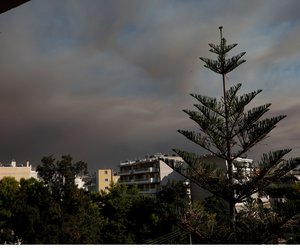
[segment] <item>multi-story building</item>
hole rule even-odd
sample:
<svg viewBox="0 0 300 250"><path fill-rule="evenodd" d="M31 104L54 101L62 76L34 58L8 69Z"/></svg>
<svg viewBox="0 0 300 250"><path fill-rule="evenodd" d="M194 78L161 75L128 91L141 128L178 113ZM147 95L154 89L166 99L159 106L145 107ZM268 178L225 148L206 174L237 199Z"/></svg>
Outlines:
<svg viewBox="0 0 300 250"><path fill-rule="evenodd" d="M21 164L17 164L15 160L11 160L13 161L9 164L4 164L0 163L0 179L4 178L5 177L14 177L18 182L22 178L28 179L32 177L37 179L37 172L32 170L32 165L28 163L30 162L28 161L27 160L26 165Z"/></svg>
<svg viewBox="0 0 300 250"><path fill-rule="evenodd" d="M253 159L243 158L239 158L241 157L237 158L236 158L233 163L233 173L240 182L244 182L249 180L256 172L256 168L254 166L253 161L254 163Z"/></svg>
<svg viewBox="0 0 300 250"><path fill-rule="evenodd" d="M237 182L242 183L248 180L254 175L256 170L254 166L253 161L252 159L244 158L236 158L233 163L233 171L234 181ZM202 200L209 197L214 196L210 192L200 187L194 183L190 181L191 192L191 196L193 201ZM224 175L226 173L228 166L227 167L227 162L223 159L220 158L213 155L208 155L206 156L205 157L204 162L211 164L217 168L219 168L224 171Z"/></svg>
<svg viewBox="0 0 300 250"><path fill-rule="evenodd" d="M98 169L96 173L96 184L95 191L99 191L98 192L102 191L106 191L108 190L111 183L117 183L119 178L119 176L115 175L112 169Z"/></svg>
<svg viewBox="0 0 300 250"><path fill-rule="evenodd" d="M164 161L165 160L176 162L183 162L183 158L176 156L170 156L159 153L154 155L148 156L141 160L127 161L120 163L119 168L119 177L120 175L119 183L129 185L136 185L139 190L141 194L156 194L160 189L162 185L167 185L168 181L177 180L184 180L184 178L167 165Z"/></svg>
<svg viewBox="0 0 300 250"><path fill-rule="evenodd" d="M250 180L254 175L258 173L253 163L254 162L252 159L244 158L236 158L233 163L233 173L234 181L241 184L246 182ZM193 202L198 201L202 201L214 195L210 192L200 187L196 184L191 181L187 183L189 183L191 192L191 199ZM228 169L227 163L224 159L211 155L207 155L203 161L211 164L217 168L219 168L224 171L224 175ZM270 207L270 201L269 197L263 194L258 193L254 193L251 197L254 199L258 199L265 207ZM237 211L244 209L244 202L235 204ZM227 206L227 204L225 201L224 205Z"/></svg>
<svg viewBox="0 0 300 250"><path fill-rule="evenodd" d="M183 176L174 171L170 166L183 165L184 167L185 164L182 158L178 156L171 156L160 154L156 154L151 156L146 156L144 159L124 162L120 163L119 168L119 177L120 175L119 183L130 185L136 185L138 188L141 194L155 194L160 191L162 185L166 185L170 181L182 181L187 187L187 191L192 202L198 201L202 201L205 199L213 196L213 194L197 185L191 181L186 180ZM235 181L242 183L248 181L253 175L257 174L257 170L254 165L254 160L240 157L235 159L233 163L233 173ZM227 163L224 159L211 155L206 155L204 161L205 162L211 164L217 168L223 169L225 175L228 167ZM267 196L261 196L261 194L255 193L251 198L258 199L266 206L270 206L269 197ZM243 209L244 205L243 203L236 204L236 209L239 210Z"/></svg>

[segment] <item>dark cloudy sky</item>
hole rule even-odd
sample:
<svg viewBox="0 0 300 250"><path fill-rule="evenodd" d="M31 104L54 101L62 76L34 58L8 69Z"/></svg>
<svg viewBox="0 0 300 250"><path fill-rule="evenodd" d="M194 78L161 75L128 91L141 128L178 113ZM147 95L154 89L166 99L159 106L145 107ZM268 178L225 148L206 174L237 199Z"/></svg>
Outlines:
<svg viewBox="0 0 300 250"><path fill-rule="evenodd" d="M277 1L273 0L242 1L238 0L109 0L34 0L0 15L0 118L0 161L9 162L14 159L21 163L28 159L37 165L43 156L70 154L77 160L86 161L91 169L114 167L121 161L159 152L170 153L172 148L193 149L190 142L178 133L176 129L195 129L194 123L181 111L185 108L191 108L195 100L188 96L190 92L214 96L221 96L221 77L204 68L198 56L213 57L208 51L208 43L219 41L219 25L223 26L228 43L238 43L235 53L246 51L246 62L228 76L229 84L243 83L242 93L261 88L265 90L254 100L256 105L272 102L271 114L288 114L287 118L281 122L268 140L259 146L259 151L290 147L295 147L295 153L300 153L299 111L300 107L300 0Z"/></svg>

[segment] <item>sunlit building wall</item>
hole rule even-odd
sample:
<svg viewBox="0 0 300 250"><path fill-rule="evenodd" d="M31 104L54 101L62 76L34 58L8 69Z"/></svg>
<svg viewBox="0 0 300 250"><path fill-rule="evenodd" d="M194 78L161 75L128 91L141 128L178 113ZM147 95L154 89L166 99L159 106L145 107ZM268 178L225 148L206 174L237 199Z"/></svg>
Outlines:
<svg viewBox="0 0 300 250"><path fill-rule="evenodd" d="M37 179L37 172L32 170L32 165L31 165L28 160L25 165L21 164L16 164L18 163L14 160L11 160L13 161L9 164L4 164L0 163L0 179L4 178L5 177L13 177L18 181L23 178L28 179L32 177Z"/></svg>
<svg viewBox="0 0 300 250"><path fill-rule="evenodd" d="M111 183L117 183L118 181L119 176L114 175L113 170L111 169L98 169L96 173L96 191L100 192L101 191L108 191L109 187L110 187Z"/></svg>

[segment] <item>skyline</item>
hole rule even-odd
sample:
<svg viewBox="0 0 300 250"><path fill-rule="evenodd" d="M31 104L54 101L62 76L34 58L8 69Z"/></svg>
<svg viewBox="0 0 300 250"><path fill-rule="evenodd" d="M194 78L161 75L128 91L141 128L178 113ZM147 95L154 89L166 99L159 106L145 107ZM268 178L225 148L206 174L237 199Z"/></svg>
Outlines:
<svg viewBox="0 0 300 250"><path fill-rule="evenodd" d="M74 159L87 162L90 169L113 167L122 161L160 152L172 154L171 148L200 150L176 131L180 129L196 129L195 125L182 110L191 109L196 101L188 93L196 93L217 97L222 94L221 77L203 67L199 57L215 57L209 50L208 43L219 43L219 26L223 26L223 34L228 43L239 43L232 53L246 52L246 62L227 76L229 86L239 82L243 84L240 94L259 89L264 91L252 101L254 106L272 102L271 110L265 116L284 114L288 115L271 133L269 138L253 152L254 159L258 152L289 147L295 148L293 154L300 154L298 138L300 101L298 85L300 70L300 29L299 0L281 2L269 0L261 1L191 1L148 1L144 0L116 1L53 0L49 1L31 1L0 15L1 75L0 91L1 137L1 162L6 163L14 159L18 162L30 161L37 166L43 156L53 155L59 159L61 155L70 154Z"/></svg>

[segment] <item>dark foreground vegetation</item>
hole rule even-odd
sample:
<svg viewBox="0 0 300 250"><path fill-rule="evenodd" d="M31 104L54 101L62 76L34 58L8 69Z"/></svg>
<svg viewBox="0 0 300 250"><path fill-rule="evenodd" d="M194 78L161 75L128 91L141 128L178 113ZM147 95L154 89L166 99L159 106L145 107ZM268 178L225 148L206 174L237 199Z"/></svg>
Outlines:
<svg viewBox="0 0 300 250"><path fill-rule="evenodd" d="M151 244L189 244L228 243L228 235L230 235L230 219L227 214L227 210L217 198L213 196L202 203L191 204L184 183L171 183L163 188L156 197L140 196L137 189L119 185L114 185L110 188L109 193L91 193L82 189L78 189L74 182L75 176L85 170L86 165L82 162L73 163L71 156L63 156L61 160L56 161L51 157L45 157L38 169L44 180L29 179L18 182L13 178L7 176L0 181L0 244ZM300 236L298 228L299 224L285 218L291 218L288 212L291 207L298 207L300 196L300 185L288 182L273 184L269 189L270 194L287 194L285 203L277 206L277 210L256 206L254 200L249 200L247 209L237 215L238 243L264 243L277 243L279 239L285 238L289 243L298 243Z"/></svg>
<svg viewBox="0 0 300 250"><path fill-rule="evenodd" d="M125 186L115 185L110 188L109 193L90 193L82 189L78 189L74 182L75 176L85 171L86 165L82 162L73 163L71 156L63 156L61 160L57 161L51 157L45 157L38 169L43 181L32 179L23 179L19 182L9 176L0 180L0 243L13 244L17 243L28 244L136 244L169 243L188 243L188 237L186 232L179 228L173 215L170 211L175 207L184 210L188 203L187 197L184 186L179 184L167 187L159 194L157 198L140 196L136 188L129 189Z"/></svg>

